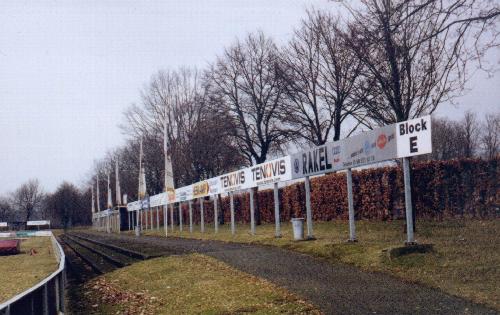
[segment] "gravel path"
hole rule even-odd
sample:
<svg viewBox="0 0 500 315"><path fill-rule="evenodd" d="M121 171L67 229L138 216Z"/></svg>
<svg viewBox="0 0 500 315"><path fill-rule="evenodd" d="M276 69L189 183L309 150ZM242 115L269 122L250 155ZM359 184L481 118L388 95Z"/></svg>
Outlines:
<svg viewBox="0 0 500 315"><path fill-rule="evenodd" d="M386 274L365 272L355 267L342 264L334 264L302 254L273 247L188 239L147 237L136 238L132 236L105 235L99 232L98 237L113 242L125 243L136 246L147 243L149 247L156 246L158 251L180 254L193 252L202 253L216 258L240 270L271 281L301 296L315 304L327 314L499 314L488 308L445 293L440 290L405 282Z"/></svg>

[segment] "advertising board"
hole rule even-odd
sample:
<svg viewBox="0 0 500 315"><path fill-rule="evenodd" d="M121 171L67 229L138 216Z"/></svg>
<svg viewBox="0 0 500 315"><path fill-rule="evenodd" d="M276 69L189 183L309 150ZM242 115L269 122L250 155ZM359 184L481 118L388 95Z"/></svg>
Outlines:
<svg viewBox="0 0 500 315"><path fill-rule="evenodd" d="M292 173L291 169L290 156L286 156L281 158L280 158L269 161L250 167L251 177L250 187L253 187L278 182L287 181L292 179Z"/></svg>
<svg viewBox="0 0 500 315"><path fill-rule="evenodd" d="M219 176L220 188L221 192L229 192L243 190L254 186L251 185L252 175L250 168L246 168L233 172L229 173Z"/></svg>

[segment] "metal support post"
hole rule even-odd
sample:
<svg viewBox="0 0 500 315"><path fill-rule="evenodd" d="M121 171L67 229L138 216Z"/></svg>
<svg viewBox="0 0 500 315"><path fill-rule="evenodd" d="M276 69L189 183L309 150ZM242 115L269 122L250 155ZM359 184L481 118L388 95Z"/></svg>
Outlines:
<svg viewBox="0 0 500 315"><path fill-rule="evenodd" d="M352 172L351 168L347 168L347 183L348 199L348 203L349 225L349 241L351 242L355 242L356 240L355 221L355 217L353 199L353 189L352 176Z"/></svg>
<svg viewBox="0 0 500 315"><path fill-rule="evenodd" d="M410 245L415 243L414 234L413 223L414 225L413 218L412 199L411 192L410 169L410 162L408 157L404 157L403 160L404 182L405 192L405 205L406 211L407 233L407 244Z"/></svg>
<svg viewBox="0 0 500 315"><path fill-rule="evenodd" d="M311 207L310 184L310 180L309 176L305 176L305 184L306 204L306 210L307 230L307 238L309 239L314 239L313 232L312 211Z"/></svg>
<svg viewBox="0 0 500 315"><path fill-rule="evenodd" d="M274 202L275 222L275 237L280 239L281 235L280 218L279 199L279 193L278 182L274 183Z"/></svg>
<svg viewBox="0 0 500 315"><path fill-rule="evenodd" d="M192 200L189 200L188 203L189 219L189 232L192 233L193 233L193 221L192 204Z"/></svg>
<svg viewBox="0 0 500 315"><path fill-rule="evenodd" d="M157 206L156 209L156 216L157 226L157 230L161 229L160 228L160 226L159 223L160 225L159 218L159 206Z"/></svg>
<svg viewBox="0 0 500 315"><path fill-rule="evenodd" d="M249 192L250 206L250 216L251 234L254 235L255 235L255 214L254 193L253 188L250 188Z"/></svg>
<svg viewBox="0 0 500 315"><path fill-rule="evenodd" d="M235 221L234 204L234 199L233 192L231 192L229 193L230 201L230 207L231 225L231 231L232 235L235 235Z"/></svg>
<svg viewBox="0 0 500 315"><path fill-rule="evenodd" d="M170 218L171 232L174 232L174 214L173 216L174 208L174 204L172 204L174 203L170 204Z"/></svg>
<svg viewBox="0 0 500 315"><path fill-rule="evenodd" d="M219 224L218 217L218 195L214 195L214 229L215 233L218 233Z"/></svg>
<svg viewBox="0 0 500 315"><path fill-rule="evenodd" d="M168 237L168 205L164 205L163 208L164 223L165 237Z"/></svg>
<svg viewBox="0 0 500 315"><path fill-rule="evenodd" d="M201 233L203 233L205 232L204 221L204 205L203 198L199 198L200 206L200 227Z"/></svg>
<svg viewBox="0 0 500 315"><path fill-rule="evenodd" d="M183 224L182 207L182 202L179 202L178 205L179 209L178 207L179 221L179 231L182 232L183 230Z"/></svg>

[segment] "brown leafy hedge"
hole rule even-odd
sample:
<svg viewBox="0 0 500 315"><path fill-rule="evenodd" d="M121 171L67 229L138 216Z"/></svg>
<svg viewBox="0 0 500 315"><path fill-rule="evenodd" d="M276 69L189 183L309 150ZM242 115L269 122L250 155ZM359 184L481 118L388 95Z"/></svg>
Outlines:
<svg viewBox="0 0 500 315"><path fill-rule="evenodd" d="M470 159L443 161L412 162L414 208L418 218L438 219L451 218L500 218L500 158L490 160ZM379 220L388 220L405 218L403 175L401 166L395 166L353 171L354 204L356 219ZM311 203L314 220L325 221L339 219L348 220L346 177L344 171L311 179ZM279 189L281 221L287 221L294 217L305 217L305 199L304 182L298 182ZM273 190L258 191L258 200L262 222L274 222L274 203ZM249 193L241 193L234 196L235 204L235 214L237 222L250 222ZM229 197L224 197L219 205L219 214L223 212L226 223L230 221L230 212ZM214 210L212 201L204 200L205 224L212 223ZM200 220L199 204L196 200L193 204L193 221L198 224ZM183 203L183 222L188 225L188 205ZM174 221L178 222L178 212L176 208Z"/></svg>

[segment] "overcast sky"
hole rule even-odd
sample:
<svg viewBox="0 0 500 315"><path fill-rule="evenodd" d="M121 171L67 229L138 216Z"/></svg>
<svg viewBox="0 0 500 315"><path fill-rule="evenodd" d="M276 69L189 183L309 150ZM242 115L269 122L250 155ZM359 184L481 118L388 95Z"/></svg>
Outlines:
<svg viewBox="0 0 500 315"><path fill-rule="evenodd" d="M121 144L124 138L117 127L124 109L139 99L139 90L158 69L185 65L203 67L236 38L259 28L279 41L287 40L309 6L333 8L333 3L321 0L263 0L241 1L237 0L129 1L2 1L0 3L0 194L11 191L30 178L39 178L46 191L53 191L64 179L80 184L91 167L94 159L103 157L106 151ZM479 73L473 78L468 95L459 100L459 108L444 104L437 114L459 119L464 109L473 109L479 112L491 112L500 107L500 75L487 80L485 74ZM498 50L488 56L494 62L498 62Z"/></svg>

